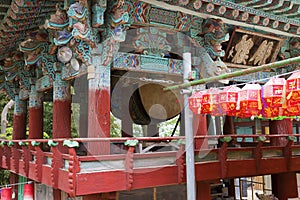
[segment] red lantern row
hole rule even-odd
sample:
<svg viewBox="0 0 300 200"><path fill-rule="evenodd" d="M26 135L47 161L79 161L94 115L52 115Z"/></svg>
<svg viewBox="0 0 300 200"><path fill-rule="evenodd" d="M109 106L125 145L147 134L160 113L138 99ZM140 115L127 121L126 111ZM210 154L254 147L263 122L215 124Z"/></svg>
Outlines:
<svg viewBox="0 0 300 200"><path fill-rule="evenodd" d="M212 88L207 90L194 93L189 99L189 108L196 114L209 114L215 116L225 115L245 118L255 116L262 116L266 118L274 118L283 116L288 117L300 116L300 71L290 76L287 81L283 78L271 78L265 85L261 86L258 84L247 84L241 89L233 85L220 90L216 88Z"/></svg>

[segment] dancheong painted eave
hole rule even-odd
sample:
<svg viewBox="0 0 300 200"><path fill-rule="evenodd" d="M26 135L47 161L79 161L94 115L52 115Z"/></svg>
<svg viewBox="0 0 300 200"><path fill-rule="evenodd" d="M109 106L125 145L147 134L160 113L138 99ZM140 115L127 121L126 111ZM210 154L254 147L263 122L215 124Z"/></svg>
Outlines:
<svg viewBox="0 0 300 200"><path fill-rule="evenodd" d="M275 0L271 1L270 7L265 8L267 4L257 4L253 2L262 2L266 3L266 1L236 1L210 0L201 1L199 0L194 1L184 0L177 1L173 0L141 0L144 2L166 9L176 11L180 11L184 13L189 14L203 18L221 18L225 23L243 27L246 27L286 36L295 37L300 36L300 23L299 19L300 11L299 7L300 1L292 1ZM276 3L280 5L284 2L284 6L271 6ZM289 7L286 7L288 3Z"/></svg>

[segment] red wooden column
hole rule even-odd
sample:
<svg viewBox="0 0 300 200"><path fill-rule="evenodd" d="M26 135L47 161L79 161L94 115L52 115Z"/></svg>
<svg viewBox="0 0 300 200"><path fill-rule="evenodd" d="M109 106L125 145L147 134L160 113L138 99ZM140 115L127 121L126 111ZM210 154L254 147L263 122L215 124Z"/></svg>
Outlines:
<svg viewBox="0 0 300 200"><path fill-rule="evenodd" d="M21 139L26 139L26 133L27 113L27 102L23 101L19 99L19 95L16 95L15 98L14 112L13 121L13 132L12 139L16 140ZM19 183L18 182L18 174L11 173L10 176L10 183L13 184ZM12 185L12 189L17 195L18 193L18 187L19 186L15 185L13 187Z"/></svg>
<svg viewBox="0 0 300 200"><path fill-rule="evenodd" d="M294 198L298 197L298 193L297 182L296 173L294 172L287 172L289 173L274 174L270 177L272 177L272 191L275 196L279 199L282 200L286 200L289 198ZM291 120L289 119L286 119L282 120L278 120L270 121L269 124L270 130L270 134L293 134L293 125ZM271 141L273 146L274 145L279 146L285 146L287 142L285 138L277 138L279 139L274 139Z"/></svg>
<svg viewBox="0 0 300 200"><path fill-rule="evenodd" d="M195 136L204 136L208 135L207 126L207 119L206 115L203 115L193 114L193 131ZM198 139L196 139L195 142L195 149L207 149L208 147L208 140Z"/></svg>
<svg viewBox="0 0 300 200"><path fill-rule="evenodd" d="M298 193L297 182L296 173L292 172L288 172L290 173L273 174L271 177L272 181L272 191L275 196L279 199L282 200L286 200L289 198L296 198L298 197Z"/></svg>
<svg viewBox="0 0 300 200"><path fill-rule="evenodd" d="M210 184L211 183L207 182L199 181L201 182L197 182L197 194L196 199L199 200L207 200L211 199Z"/></svg>
<svg viewBox="0 0 300 200"><path fill-rule="evenodd" d="M19 139L24 139L26 138L26 134L27 108L26 102L20 100L18 95L16 95L15 98L14 112L13 121L13 133L12 138L16 140Z"/></svg>
<svg viewBox="0 0 300 200"><path fill-rule="evenodd" d="M234 121L234 117L232 116L225 116L225 120L223 128L223 134L226 135L233 135L237 132L235 132ZM229 196L235 196L235 192L234 179L229 179L228 182L228 192Z"/></svg>
<svg viewBox="0 0 300 200"><path fill-rule="evenodd" d="M61 79L61 74L57 73L53 85L53 133L52 137L55 138L70 138L71 136L71 103L70 86L69 82L65 81Z"/></svg>
<svg viewBox="0 0 300 200"><path fill-rule="evenodd" d="M282 120L270 120L269 123L270 134L293 134L293 122L289 119L284 119ZM286 145L287 140L284 137L280 138L272 139L272 145L281 146Z"/></svg>
<svg viewBox="0 0 300 200"><path fill-rule="evenodd" d="M38 139L43 138L43 107L42 94L38 93L35 85L32 85L31 87L31 91L29 97L29 134L28 138L31 139Z"/></svg>
<svg viewBox="0 0 300 200"><path fill-rule="evenodd" d="M99 85L102 80L99 80L102 75L96 75L96 78L89 80L88 109L88 138L105 138L110 137L110 87L108 82L108 85ZM103 154L109 154L110 150L109 149L109 143L105 142L88 143L88 153L92 155ZM105 77L109 79L110 75L110 69L101 69L109 74ZM107 81L109 82L111 80L104 80ZM106 67L101 66L104 68Z"/></svg>
<svg viewBox="0 0 300 200"><path fill-rule="evenodd" d="M110 67L108 63L106 64L103 63L102 53L94 52L92 59L93 65L89 66L92 73L88 74L88 79L89 84L88 93L88 138L106 138L110 137ZM110 146L109 142L90 142L88 145L88 154L93 155L106 154L110 154ZM104 44L100 44L98 49L102 49Z"/></svg>
<svg viewBox="0 0 300 200"><path fill-rule="evenodd" d="M234 117L232 116L225 116L225 120L223 128L223 134L226 135L231 135L235 134L234 119Z"/></svg>
<svg viewBox="0 0 300 200"><path fill-rule="evenodd" d="M56 73L55 79L53 83L53 129L52 138L71 138L71 103L70 86L69 82L65 81L61 79L61 75L60 73ZM53 188L53 195L54 199L59 200L61 199L61 192L59 189ZM64 147L60 144L59 147L59 151L63 153L67 153L68 149ZM59 176L57 175L59 174L55 175L53 176Z"/></svg>

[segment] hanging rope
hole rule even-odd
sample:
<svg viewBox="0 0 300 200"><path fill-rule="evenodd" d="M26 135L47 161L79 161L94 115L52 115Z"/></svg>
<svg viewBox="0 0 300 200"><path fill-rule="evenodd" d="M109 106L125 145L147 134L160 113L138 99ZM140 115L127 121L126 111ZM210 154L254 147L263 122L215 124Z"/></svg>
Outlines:
<svg viewBox="0 0 300 200"><path fill-rule="evenodd" d="M27 184L31 184L34 182L32 181L26 181L28 182L23 182L19 183L9 184L0 186L0 188L7 188L13 186L22 185Z"/></svg>

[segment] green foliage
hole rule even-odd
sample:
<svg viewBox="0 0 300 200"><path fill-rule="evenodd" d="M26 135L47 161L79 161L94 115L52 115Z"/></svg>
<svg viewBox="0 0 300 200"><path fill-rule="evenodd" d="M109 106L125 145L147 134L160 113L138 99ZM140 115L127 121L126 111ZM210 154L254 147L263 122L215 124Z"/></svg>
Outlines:
<svg viewBox="0 0 300 200"><path fill-rule="evenodd" d="M7 139L12 139L12 135L13 129L11 126L11 124L13 121L13 106L11 110L10 108L7 115L7 120L8 122L6 130L6 134L0 134L0 138ZM0 185L6 185L10 184L10 172L7 170L0 170ZM0 108L1 112L6 104L8 103L10 99L8 98L6 94L2 93L0 93Z"/></svg>
<svg viewBox="0 0 300 200"><path fill-rule="evenodd" d="M10 184L10 174L9 170L0 170L0 184L1 186Z"/></svg>
<svg viewBox="0 0 300 200"><path fill-rule="evenodd" d="M74 138L79 137L80 124L79 119L80 121L80 104L76 103L72 103L72 107L71 122L71 137Z"/></svg>
<svg viewBox="0 0 300 200"><path fill-rule="evenodd" d="M110 118L110 133L111 137L121 137L121 129L120 122L119 124L117 120L111 113Z"/></svg>
<svg viewBox="0 0 300 200"><path fill-rule="evenodd" d="M127 140L124 144L127 146L136 146L137 145L139 141L137 140Z"/></svg>
<svg viewBox="0 0 300 200"><path fill-rule="evenodd" d="M144 136L144 132L146 132L146 128L144 131L144 128L145 126L134 124L133 127L133 136L136 137L143 137Z"/></svg>
<svg viewBox="0 0 300 200"><path fill-rule="evenodd" d="M178 115L177 117L175 117L167 121L163 122L159 124L159 128L160 136L163 137L167 137L171 136L172 133L175 127L177 121L179 117ZM176 129L174 136L179 136L180 132L180 121L179 124Z"/></svg>
<svg viewBox="0 0 300 200"><path fill-rule="evenodd" d="M8 98L8 96L4 93L0 93L0 107L1 113L2 111L5 106L10 100L10 98ZM13 121L13 114L14 110L13 107L10 109L9 109L7 117L7 120L9 123Z"/></svg>
<svg viewBox="0 0 300 200"><path fill-rule="evenodd" d="M52 130L53 114L53 103L51 102L44 102L44 108L43 106L44 111L42 112L44 112L43 116L44 114L43 123L43 131L50 137L52 137Z"/></svg>

